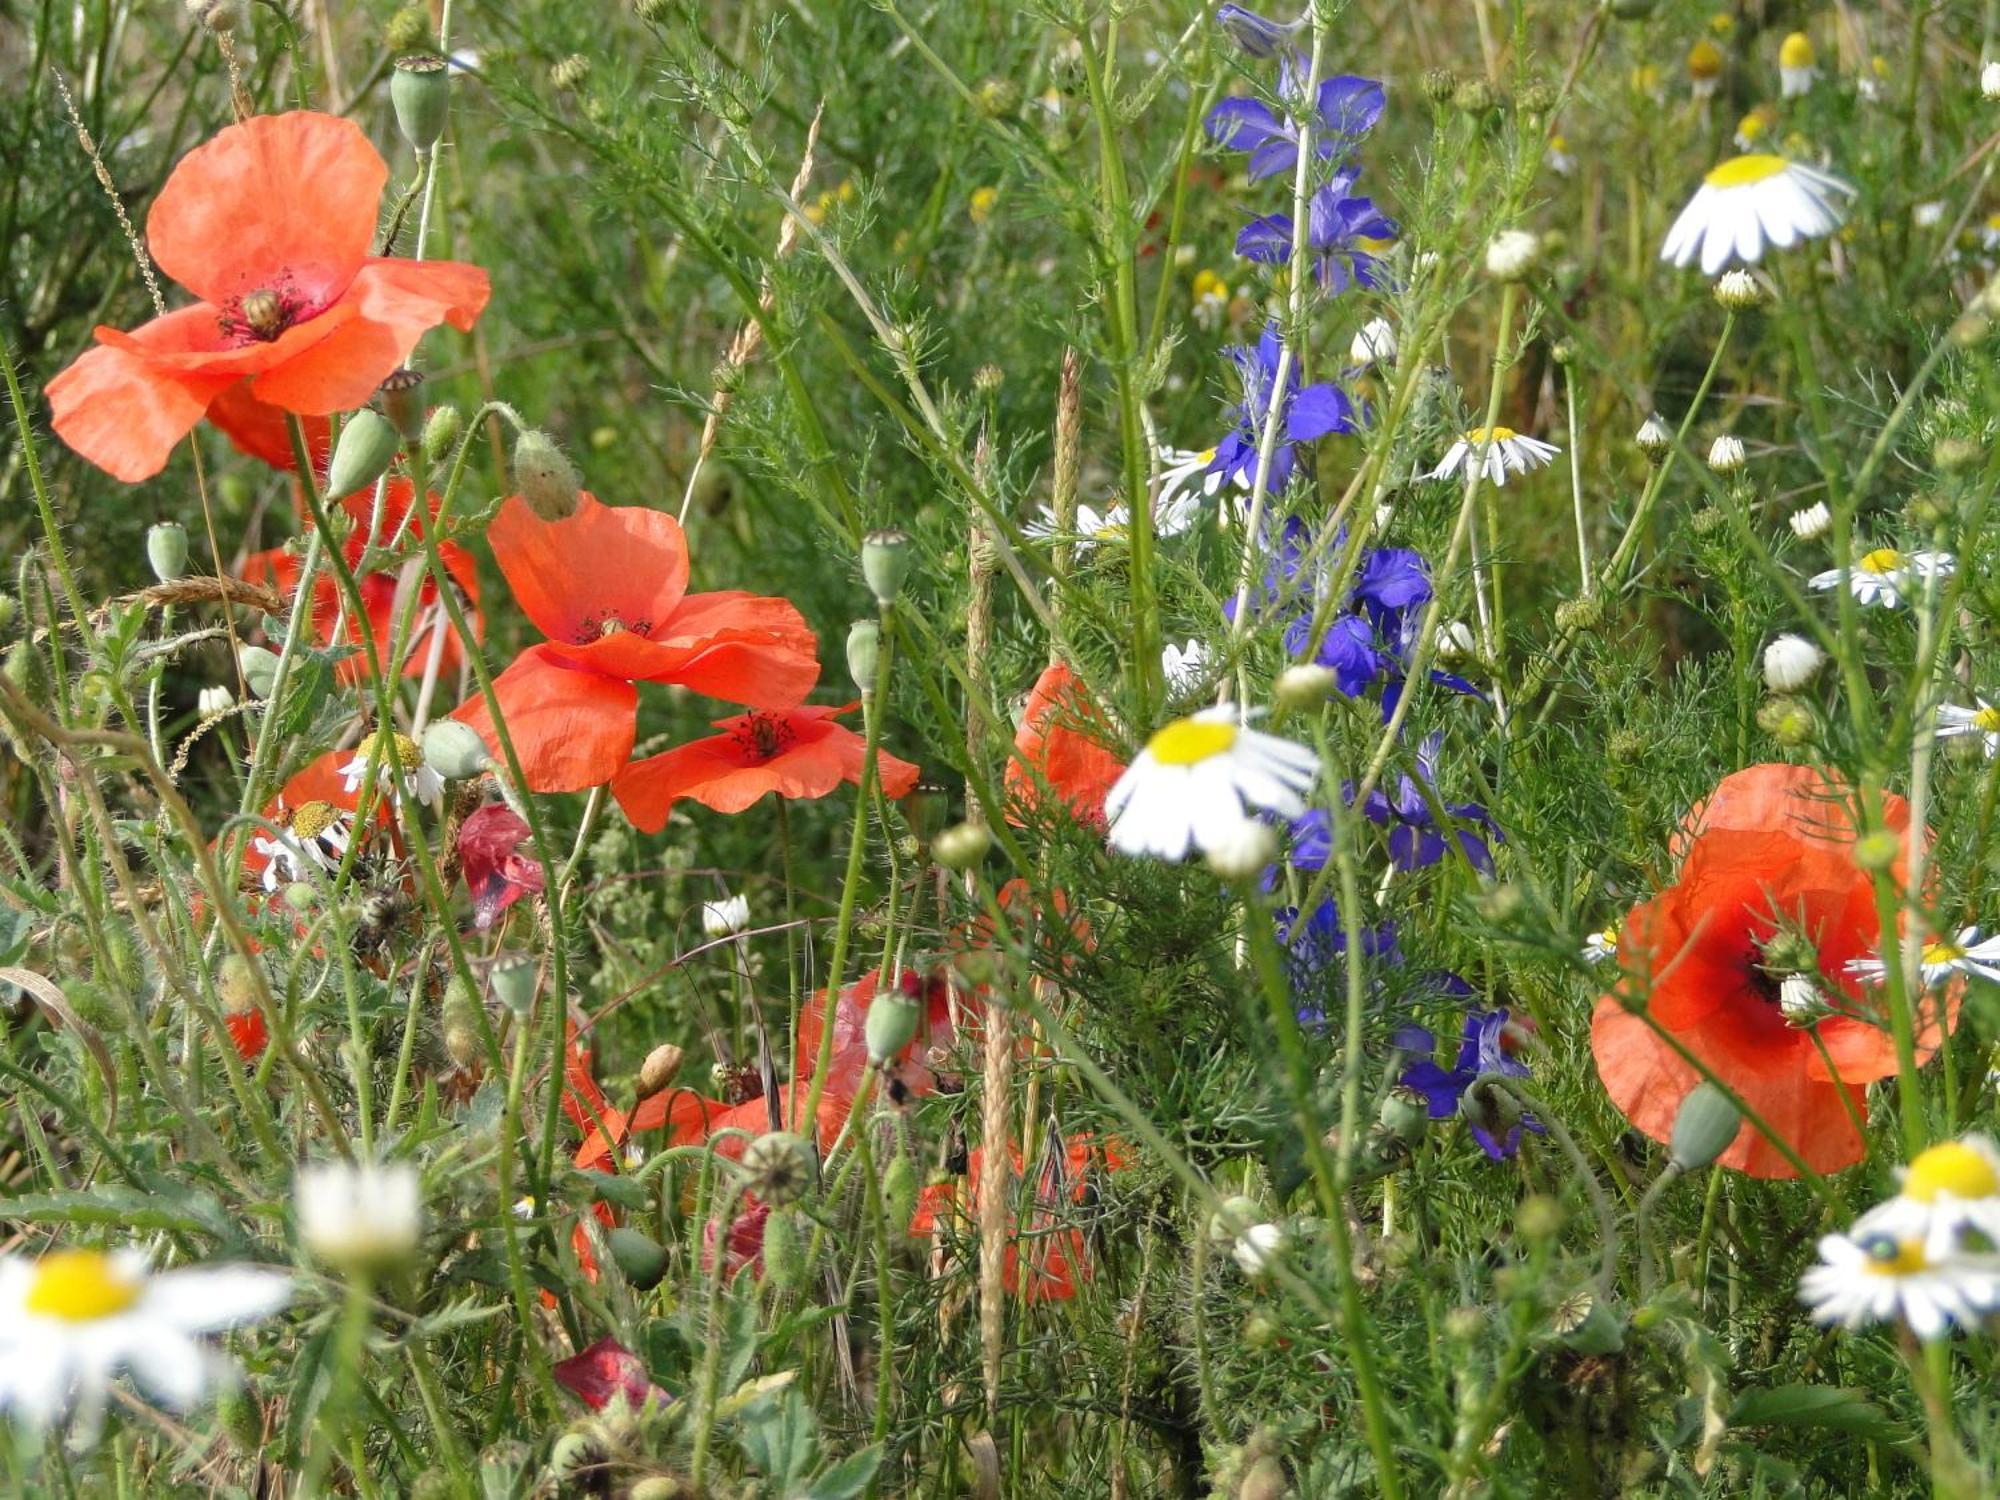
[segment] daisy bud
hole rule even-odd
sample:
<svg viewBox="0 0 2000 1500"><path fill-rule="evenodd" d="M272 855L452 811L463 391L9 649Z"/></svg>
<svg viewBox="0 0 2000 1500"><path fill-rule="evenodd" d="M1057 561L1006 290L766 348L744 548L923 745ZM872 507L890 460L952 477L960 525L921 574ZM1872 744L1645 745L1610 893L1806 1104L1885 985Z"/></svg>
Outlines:
<svg viewBox="0 0 2000 1500"><path fill-rule="evenodd" d="M406 444L420 440L427 415L422 393L424 378L420 372L407 366L390 372L378 389L383 411Z"/></svg>
<svg viewBox="0 0 2000 1500"><path fill-rule="evenodd" d="M974 96L976 108L984 118L999 119L1011 117L1018 111L1021 101L1021 89L1013 79L998 76L985 79L979 84Z"/></svg>
<svg viewBox="0 0 2000 1500"><path fill-rule="evenodd" d="M1438 659L1442 662L1466 661L1476 654L1476 638L1469 624L1462 620L1454 620L1438 626L1435 649Z"/></svg>
<svg viewBox="0 0 2000 1500"><path fill-rule="evenodd" d="M1260 1223L1252 1226L1238 1238L1232 1248L1231 1254L1243 1271L1250 1276L1262 1275L1273 1263L1285 1246L1285 1235L1281 1226L1271 1223Z"/></svg>
<svg viewBox="0 0 2000 1500"><path fill-rule="evenodd" d="M898 529L883 529L869 532L864 538L861 551L861 566L864 579L880 607L887 608L895 603L912 562L909 536Z"/></svg>
<svg viewBox="0 0 2000 1500"><path fill-rule="evenodd" d="M440 462L458 441L463 429L463 416L455 405L446 404L433 409L425 423L420 441L420 445L426 460L434 464Z"/></svg>
<svg viewBox="0 0 2000 1500"><path fill-rule="evenodd" d="M1271 827L1259 820L1245 817L1226 834L1213 837L1205 850L1208 864L1218 877L1231 881L1244 881L1256 879L1272 863L1277 851L1277 835Z"/></svg>
<svg viewBox="0 0 2000 1500"><path fill-rule="evenodd" d="M489 985L494 998L515 1016L524 1017L529 1013L538 987L538 966L530 956L519 953L503 955L489 969Z"/></svg>
<svg viewBox="0 0 2000 1500"><path fill-rule="evenodd" d="M1811 709L1799 698L1781 695L1768 700L1758 709L1757 722L1762 730L1783 746L1795 748L1812 740L1816 725Z"/></svg>
<svg viewBox="0 0 2000 1500"><path fill-rule="evenodd" d="M1903 840L1897 833L1888 829L1876 829L1862 836L1854 845L1854 860L1859 867L1870 872L1886 871L1892 868L1903 852Z"/></svg>
<svg viewBox="0 0 2000 1500"><path fill-rule="evenodd" d="M1276 703L1288 710L1309 709L1325 702L1337 685L1337 676L1330 668L1308 663L1289 667L1279 674L1274 684L1273 692Z"/></svg>
<svg viewBox="0 0 2000 1500"><path fill-rule="evenodd" d="M1676 1115L1670 1135L1669 1160L1684 1173L1712 1164L1735 1139L1742 1125L1742 1115L1728 1097L1705 1079L1685 1097Z"/></svg>
<svg viewBox="0 0 2000 1500"><path fill-rule="evenodd" d="M1948 436L1937 440L1932 449L1932 461L1935 468L1942 473L1960 472L1978 462L1983 452L1978 443L1961 437Z"/></svg>
<svg viewBox="0 0 2000 1500"><path fill-rule="evenodd" d="M1499 234L1487 246L1485 261L1488 274L1501 281L1518 281L1524 278L1534 266L1540 250L1540 241L1533 233L1511 228Z"/></svg>
<svg viewBox="0 0 2000 1500"><path fill-rule="evenodd" d="M1462 112L1471 115L1482 115L1493 109L1498 102L1495 92L1486 79L1474 76L1460 81L1454 90L1452 97L1452 104Z"/></svg>
<svg viewBox="0 0 2000 1500"><path fill-rule="evenodd" d="M1378 317L1369 321L1354 336L1350 349L1350 358L1358 365L1394 365L1398 352L1398 341L1394 328L1386 319Z"/></svg>
<svg viewBox="0 0 2000 1500"><path fill-rule="evenodd" d="M1555 617L1558 627L1567 634L1584 634L1594 630L1603 620L1603 605L1599 595L1590 594L1563 601L1557 606Z"/></svg>
<svg viewBox="0 0 2000 1500"><path fill-rule="evenodd" d="M225 684L202 688L197 695L197 712L200 718L209 719L226 713L233 709L236 701L233 693Z"/></svg>
<svg viewBox="0 0 2000 1500"><path fill-rule="evenodd" d="M421 744L423 762L448 781L466 780L481 774L491 765L491 756L482 738L469 726L454 719L440 719L425 728Z"/></svg>
<svg viewBox="0 0 2000 1500"><path fill-rule="evenodd" d="M1986 63L1981 71L1980 78L1981 91L1984 99L1990 102L2000 102L2000 61Z"/></svg>
<svg viewBox="0 0 2000 1500"><path fill-rule="evenodd" d="M1764 301L1764 289L1749 271L1739 268L1724 273L1716 282L1713 291L1716 302L1727 311L1741 311L1756 307Z"/></svg>
<svg viewBox="0 0 2000 1500"><path fill-rule="evenodd" d="M1672 433L1663 418L1658 412L1654 412L1643 422L1634 439L1635 445L1652 464L1659 465L1673 446Z"/></svg>
<svg viewBox="0 0 2000 1500"><path fill-rule="evenodd" d="M403 7L392 16L384 32L382 47L390 56L425 50L433 44L434 36L428 6L421 4L411 4Z"/></svg>
<svg viewBox="0 0 2000 1500"><path fill-rule="evenodd" d="M684 1049L672 1043L663 1043L651 1050L642 1063L637 1080L638 1098L643 1099L657 1095L672 1084L684 1061Z"/></svg>
<svg viewBox="0 0 2000 1500"><path fill-rule="evenodd" d="M878 1068L886 1065L909 1045L919 1031L923 1018L923 1007L895 989L877 995L868 1008L864 1026L864 1038L870 1062Z"/></svg>
<svg viewBox="0 0 2000 1500"><path fill-rule="evenodd" d="M1447 1338L1455 1344L1468 1345L1476 1341L1486 1329L1488 1321L1487 1315L1482 1308L1471 1305L1460 1305L1451 1309L1442 1320L1442 1328Z"/></svg>
<svg viewBox="0 0 2000 1500"><path fill-rule="evenodd" d="M569 92L580 88L590 75L592 65L589 57L579 53L566 56L551 66L549 76L551 86L558 91Z"/></svg>
<svg viewBox="0 0 2000 1500"><path fill-rule="evenodd" d="M748 899L740 893L719 901L703 903L701 915L704 934L712 939L738 935L747 928L749 917Z"/></svg>
<svg viewBox="0 0 2000 1500"><path fill-rule="evenodd" d="M1423 91L1432 104L1441 106L1449 102L1457 92L1458 81L1449 68L1435 67L1426 71L1422 80Z"/></svg>
<svg viewBox="0 0 2000 1500"><path fill-rule="evenodd" d="M1783 980L1780 987L1779 1008L1788 1024L1801 1028L1810 1026L1832 1013L1832 1008L1816 984L1805 974L1791 974Z"/></svg>
<svg viewBox="0 0 2000 1500"><path fill-rule="evenodd" d="M1711 470L1719 474L1732 474L1740 470L1746 462L1746 454L1742 441L1732 435L1724 434L1716 438L1712 444L1707 457L1707 463Z"/></svg>
<svg viewBox="0 0 2000 1500"><path fill-rule="evenodd" d="M421 1239L423 1219L420 1182L416 1168L406 1163L371 1164L331 1161L310 1164L301 1170L295 1183L294 1202L301 1241L312 1255L343 1272L378 1272L391 1269L415 1254Z"/></svg>
<svg viewBox="0 0 2000 1500"><path fill-rule="evenodd" d="M610 1228L605 1236L612 1259L626 1279L636 1289L642 1291L651 1290L663 1278L667 1264L667 1253L657 1241L639 1231L623 1226Z"/></svg>
<svg viewBox="0 0 2000 1500"><path fill-rule="evenodd" d="M767 1133L750 1142L744 1151L741 1162L747 1186L760 1200L775 1210L799 1202L811 1189L817 1173L817 1154L813 1144L794 1132L780 1131ZM880 1000L870 1007L870 1018L881 1006Z"/></svg>
<svg viewBox="0 0 2000 1500"><path fill-rule="evenodd" d="M279 660L276 654L262 647L246 646L239 649L238 664L246 685L251 692L260 698L268 697L275 683Z"/></svg>
<svg viewBox="0 0 2000 1500"><path fill-rule="evenodd" d="M933 843L933 856L939 864L950 870L965 872L983 861L991 845L991 835L987 828L978 823L966 822L945 830L938 834Z"/></svg>
<svg viewBox="0 0 2000 1500"><path fill-rule="evenodd" d="M326 477L325 494L336 499L350 495L372 485L389 470L401 445L401 436L388 418L370 408L362 408L351 415L342 427L334 446Z"/></svg>
<svg viewBox="0 0 2000 1500"><path fill-rule="evenodd" d="M185 576L187 569L189 546L186 530L177 522L167 521L150 526L146 536L146 551L150 567L159 583L171 583Z"/></svg>
<svg viewBox="0 0 2000 1500"><path fill-rule="evenodd" d="M1566 1218L1559 1200L1546 1193L1533 1193L1521 1200L1515 1211L1515 1226L1520 1235L1529 1243L1544 1244L1552 1243L1565 1227Z"/></svg>
<svg viewBox="0 0 2000 1500"><path fill-rule="evenodd" d="M852 623L846 642L846 656L850 675L865 699L875 694L880 652L881 631L877 620L859 619Z"/></svg>
<svg viewBox="0 0 2000 1500"><path fill-rule="evenodd" d="M1825 660L1823 653L1815 643L1797 634L1782 634L1768 643L1763 654L1763 669L1767 685L1775 693L1792 693L1804 687L1817 675Z"/></svg>
<svg viewBox="0 0 2000 1500"><path fill-rule="evenodd" d="M1522 113L1531 117L1546 117L1554 107L1557 99L1556 91L1545 79L1533 79L1520 89L1516 97L1516 106Z"/></svg>
<svg viewBox="0 0 2000 1500"><path fill-rule="evenodd" d="M1832 518L1828 506L1822 501L1794 512L1788 519L1788 524L1795 537L1802 541L1813 541L1825 535L1831 530Z"/></svg>
<svg viewBox="0 0 2000 1500"><path fill-rule="evenodd" d="M990 396L996 394L1004 383L1005 375L1001 367L996 364L988 363L980 366L976 369L973 378L973 384L975 391L982 395Z"/></svg>
<svg viewBox="0 0 2000 1500"><path fill-rule="evenodd" d="M536 515L545 521L559 521L576 512L581 481L578 473L551 438L539 429L526 429L517 438L512 458L515 483L519 492Z"/></svg>
<svg viewBox="0 0 2000 1500"><path fill-rule="evenodd" d="M761 1251L765 1281L780 1289L789 1289L798 1285L803 1266L797 1215L791 1211L773 1209L766 1219ZM897 1222L908 1223L906 1218Z"/></svg>

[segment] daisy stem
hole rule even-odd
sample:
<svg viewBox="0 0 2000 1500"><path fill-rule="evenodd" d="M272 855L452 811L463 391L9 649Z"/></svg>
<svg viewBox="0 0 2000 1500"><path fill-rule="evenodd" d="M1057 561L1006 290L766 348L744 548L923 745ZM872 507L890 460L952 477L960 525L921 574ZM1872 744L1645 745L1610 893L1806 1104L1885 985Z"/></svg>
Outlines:
<svg viewBox="0 0 2000 1500"><path fill-rule="evenodd" d="M1581 457L1578 428L1575 380L1575 361L1573 357L1564 367L1564 376L1574 517L1577 541L1581 598L1591 598L1594 587L1581 477Z"/></svg>
<svg viewBox="0 0 2000 1500"><path fill-rule="evenodd" d="M1898 1327L1898 1341L1914 1387L1923 1406L1930 1449L1930 1469L1933 1500L1971 1500L1988 1492L1958 1438L1950 1400L1950 1349L1941 1338L1920 1342L1905 1324Z"/></svg>

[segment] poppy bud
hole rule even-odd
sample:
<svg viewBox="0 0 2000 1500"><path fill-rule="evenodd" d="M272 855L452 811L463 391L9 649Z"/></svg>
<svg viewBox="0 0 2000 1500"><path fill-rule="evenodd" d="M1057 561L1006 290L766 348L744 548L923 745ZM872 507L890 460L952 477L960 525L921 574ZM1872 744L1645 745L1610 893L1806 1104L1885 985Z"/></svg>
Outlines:
<svg viewBox="0 0 2000 1500"><path fill-rule="evenodd" d="M447 404L433 409L426 420L419 445L428 463L439 463L457 442L463 430L463 417L457 407Z"/></svg>
<svg viewBox="0 0 2000 1500"><path fill-rule="evenodd" d="M750 1142L744 1151L741 1163L748 1187L758 1199L775 1210L800 1201L810 1189L817 1171L816 1150L804 1137L789 1131L767 1133ZM870 1018L881 1008L880 1003L870 1008Z"/></svg>
<svg viewBox="0 0 2000 1500"><path fill-rule="evenodd" d="M450 88L447 60L432 53L414 53L396 59L390 85L391 101L400 132L420 158L429 154L443 134L449 116Z"/></svg>
<svg viewBox="0 0 2000 1500"><path fill-rule="evenodd" d="M325 494L335 498L344 497L372 485L388 471L401 445L401 437L389 419L369 407L353 413L344 424L336 441L326 476Z"/></svg>
<svg viewBox="0 0 2000 1500"><path fill-rule="evenodd" d="M663 1043L650 1051L642 1063L638 1077L638 1097L642 1100L657 1094L669 1087L678 1073L684 1060L684 1049L672 1043Z"/></svg>
<svg viewBox="0 0 2000 1500"><path fill-rule="evenodd" d="M1563 1228L1566 1217L1559 1201L1546 1193L1535 1193L1521 1200L1515 1214L1516 1228L1522 1237L1532 1243L1548 1243L1553 1241Z"/></svg>
<svg viewBox="0 0 2000 1500"><path fill-rule="evenodd" d="M577 1178L585 1179L585 1187L592 1200L634 1212L642 1211L651 1206L651 1196L648 1183L640 1178L596 1171L574 1173Z"/></svg>
<svg viewBox="0 0 2000 1500"><path fill-rule="evenodd" d="M524 1017L529 1013L538 985L538 975L536 963L527 954L504 954L489 969L489 983L493 997L515 1015Z"/></svg>
<svg viewBox="0 0 2000 1500"><path fill-rule="evenodd" d="M861 619L851 625L846 644L847 661L850 674L864 698L873 697L875 690L880 651L880 627L875 620Z"/></svg>
<svg viewBox="0 0 2000 1500"><path fill-rule="evenodd" d="M908 1223L915 1211L917 1188L915 1168L907 1152L899 1152L889 1163L882 1177L881 1190L886 1212L892 1224L903 1225Z"/></svg>
<svg viewBox="0 0 2000 1500"><path fill-rule="evenodd" d="M470 1067L484 1056L483 1041L478 1023L478 1002L461 978L454 976L446 988L441 1007L442 1036L446 1053L454 1063L461 1067Z"/></svg>
<svg viewBox="0 0 2000 1500"><path fill-rule="evenodd" d="M763 1275L766 1281L780 1289L790 1289L798 1285L803 1266L797 1215L793 1211L773 1209L766 1219L761 1250Z"/></svg>
<svg viewBox="0 0 2000 1500"><path fill-rule="evenodd" d="M864 1027L864 1038L870 1062L878 1067L884 1066L907 1046L916 1036L923 1018L922 1007L895 991L877 995L868 1009Z"/></svg>
<svg viewBox="0 0 2000 1500"><path fill-rule="evenodd" d="M415 442L421 438L426 415L422 394L424 378L420 372L407 366L393 371L383 381L378 389L383 411L405 442Z"/></svg>
<svg viewBox="0 0 2000 1500"><path fill-rule="evenodd" d="M146 536L146 550L149 564L157 580L162 583L171 583L185 576L189 551L187 532L178 522L166 521L150 526Z"/></svg>
<svg viewBox="0 0 2000 1500"><path fill-rule="evenodd" d="M938 863L955 872L969 870L983 861L991 845L991 834L982 824L968 822L959 824L938 834L933 844L933 854Z"/></svg>
<svg viewBox="0 0 2000 1500"><path fill-rule="evenodd" d="M1683 1172L1710 1165L1733 1142L1742 1125L1742 1114L1723 1092L1708 1081L1702 1081L1685 1097L1676 1115L1670 1137L1669 1161Z"/></svg>
<svg viewBox="0 0 2000 1500"><path fill-rule="evenodd" d="M15 596L9 593L0 592L0 631L4 631L12 625L19 612L19 601Z"/></svg>
<svg viewBox="0 0 2000 1500"><path fill-rule="evenodd" d="M519 492L536 515L545 521L559 521L576 512L580 479L575 469L550 437L539 429L526 429L517 438L513 454L514 479Z"/></svg>
<svg viewBox="0 0 2000 1500"><path fill-rule="evenodd" d="M667 1263L667 1253L660 1244L640 1231L624 1227L616 1227L608 1230L606 1237L611 1256L626 1279L635 1289L642 1291L651 1290L663 1278Z"/></svg>
<svg viewBox="0 0 2000 1500"><path fill-rule="evenodd" d="M268 697L275 683L279 659L276 654L262 647L246 646L239 649L238 663L246 684L250 691L259 697Z"/></svg>
<svg viewBox="0 0 2000 1500"><path fill-rule="evenodd" d="M427 726L422 737L422 762L448 781L466 780L481 774L492 762L484 740L469 726L455 719L440 719Z"/></svg>
<svg viewBox="0 0 2000 1500"><path fill-rule="evenodd" d="M1858 840L1854 847L1855 863L1863 869L1873 872L1885 871L1891 868L1903 852L1903 841L1900 835L1885 828L1871 831Z"/></svg>
<svg viewBox="0 0 2000 1500"><path fill-rule="evenodd" d="M864 539L861 551L861 565L864 578L880 607L887 608L897 600L911 563L910 538L899 530L885 529L870 532Z"/></svg>

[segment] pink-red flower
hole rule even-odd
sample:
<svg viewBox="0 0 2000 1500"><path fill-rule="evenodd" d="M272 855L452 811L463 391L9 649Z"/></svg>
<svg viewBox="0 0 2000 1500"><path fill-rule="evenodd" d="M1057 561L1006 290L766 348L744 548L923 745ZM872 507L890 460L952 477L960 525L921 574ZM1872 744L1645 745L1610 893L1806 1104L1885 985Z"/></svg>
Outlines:
<svg viewBox="0 0 2000 1500"><path fill-rule="evenodd" d="M531 830L525 820L504 804L496 803L478 808L460 824L457 841L462 878L473 901L476 929L488 930L510 906L524 896L539 894L544 888L544 871L541 862L521 849Z"/></svg>
<svg viewBox="0 0 2000 1500"><path fill-rule="evenodd" d="M327 114L299 111L247 118L183 157L154 201L146 226L148 249L160 270L200 300L127 332L100 325L96 344L48 384L56 433L82 456L122 481L140 481L161 471L175 446L207 415L246 426L245 447L269 447L270 421L243 399L304 418L360 407L408 356L423 334L443 321L467 331L488 301L488 277L479 267L444 261L416 261L370 254L389 167L355 122Z"/></svg>

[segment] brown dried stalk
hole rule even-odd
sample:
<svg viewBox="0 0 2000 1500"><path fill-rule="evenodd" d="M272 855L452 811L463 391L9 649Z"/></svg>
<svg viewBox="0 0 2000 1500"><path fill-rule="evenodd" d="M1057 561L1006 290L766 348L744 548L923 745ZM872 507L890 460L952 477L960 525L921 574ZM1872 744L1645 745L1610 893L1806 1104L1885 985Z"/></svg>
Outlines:
<svg viewBox="0 0 2000 1500"><path fill-rule="evenodd" d="M993 1003L986 1010L982 1090L982 1163L978 1191L978 1220L980 1240L979 1286L982 1363L989 1426L997 1424L1003 1351L1005 1296L1004 1272L1008 1233L1008 1206L1011 1177L1011 1095L1014 1053L1012 1012L1005 1003Z"/></svg>

